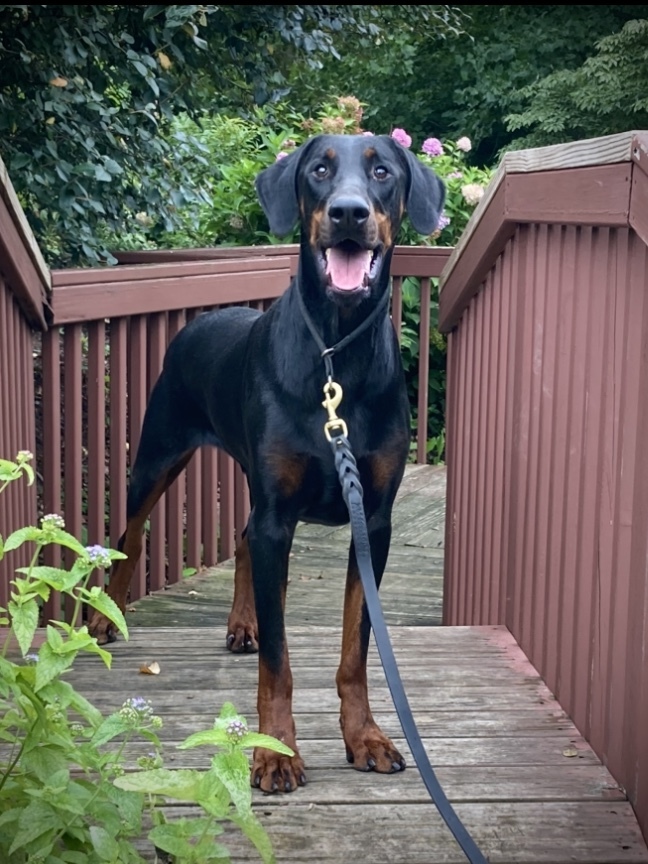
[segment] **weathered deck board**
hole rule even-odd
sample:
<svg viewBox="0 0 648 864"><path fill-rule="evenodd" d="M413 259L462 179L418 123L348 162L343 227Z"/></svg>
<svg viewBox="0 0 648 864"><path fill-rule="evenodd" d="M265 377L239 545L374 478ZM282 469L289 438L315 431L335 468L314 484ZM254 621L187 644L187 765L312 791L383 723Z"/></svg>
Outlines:
<svg viewBox="0 0 648 864"><path fill-rule="evenodd" d="M442 628L440 624L444 472L419 466L408 471L396 506L394 540L381 594L398 662L425 747L447 793L492 864L612 864L648 862L648 853L625 795L596 757L504 627ZM374 644L369 651L370 694L375 717L400 746L411 767L399 775L360 774L346 763L339 728L335 673L339 657L341 610L349 530L300 525L293 548L288 603L288 637L295 684L294 704L298 738L308 771L308 786L290 795L253 793L257 813L271 835L278 862L345 864L439 864L465 861L428 797L400 730ZM132 695L146 696L165 721L162 736L167 767L203 767L209 754L201 748L182 751L175 747L189 733L211 726L224 701L231 700L255 727L257 656L232 656L224 648L225 624L231 600L233 567L231 561L135 604L128 617L132 640L113 645L113 671L104 671L95 657L83 657L70 678L101 709L112 710ZM225 838L234 863L259 860L243 836L227 831ZM159 676L140 675L139 667L156 660L161 667ZM130 745L125 752L131 761L150 748L145 743ZM166 807L169 816L194 814L193 808Z"/></svg>

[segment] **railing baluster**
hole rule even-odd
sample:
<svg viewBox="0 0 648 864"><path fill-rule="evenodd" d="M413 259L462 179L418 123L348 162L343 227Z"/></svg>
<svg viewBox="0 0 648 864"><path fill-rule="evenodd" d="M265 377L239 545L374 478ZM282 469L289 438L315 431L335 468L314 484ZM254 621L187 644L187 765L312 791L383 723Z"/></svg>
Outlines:
<svg viewBox="0 0 648 864"><path fill-rule="evenodd" d="M64 487L64 513L66 530L78 538L82 539L83 516L82 512L83 496L83 481L82 458L83 452L82 429L82 328L80 324L75 324L65 328L64 341L64 434L64 464L65 468ZM66 618L71 616L74 604L73 598L68 595L65 599ZM70 550L65 550L64 556L67 566L71 567L76 557Z"/></svg>
<svg viewBox="0 0 648 864"><path fill-rule="evenodd" d="M417 464L425 464L427 460L428 397L429 367L430 339L430 319L431 285L430 278L424 277L421 279L420 298L419 360L418 369L418 413L417 436Z"/></svg>
<svg viewBox="0 0 648 864"><path fill-rule="evenodd" d="M154 507L150 516L149 549L149 590L154 591L164 588L166 581L166 562L165 549L166 527L166 498L164 494ZM161 370L167 342L166 313L160 313L155 315L149 316L148 325L149 349L148 354L148 391L149 397L158 379Z"/></svg>
<svg viewBox="0 0 648 864"><path fill-rule="evenodd" d="M44 514L60 514L62 510L62 452L61 429L61 389L60 330L56 326L43 334L41 354L43 415L43 504ZM62 614L60 593L53 591L44 607L44 620L59 620ZM44 551L44 563L53 567L59 567L61 563L61 547L56 544L49 544Z"/></svg>
<svg viewBox="0 0 648 864"><path fill-rule="evenodd" d="M105 321L97 321L88 325L88 367L86 383L88 414L87 447L88 455L87 490L87 504L88 544L106 545L105 480L106 454L105 441L105 379L106 375L105 360ZM104 581L104 571L94 571L91 584L102 585Z"/></svg>

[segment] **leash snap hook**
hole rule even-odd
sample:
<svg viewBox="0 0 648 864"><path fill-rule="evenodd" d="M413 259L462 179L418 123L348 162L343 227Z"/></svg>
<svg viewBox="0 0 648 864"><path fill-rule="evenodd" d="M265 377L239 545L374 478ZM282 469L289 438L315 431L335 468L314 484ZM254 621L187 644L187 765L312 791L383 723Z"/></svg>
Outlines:
<svg viewBox="0 0 648 864"><path fill-rule="evenodd" d="M342 435L348 438L348 430L345 421L337 416L336 411L342 400L343 396L343 391L341 386L335 381L330 380L323 386L324 398L322 405L326 409L329 418L324 426L324 430L326 437L329 442L332 440L333 435Z"/></svg>

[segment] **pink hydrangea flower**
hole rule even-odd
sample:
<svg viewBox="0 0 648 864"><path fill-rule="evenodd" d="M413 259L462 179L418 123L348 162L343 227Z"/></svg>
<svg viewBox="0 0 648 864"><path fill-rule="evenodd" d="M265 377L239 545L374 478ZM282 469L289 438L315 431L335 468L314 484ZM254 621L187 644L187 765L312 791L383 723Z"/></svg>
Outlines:
<svg viewBox="0 0 648 864"><path fill-rule="evenodd" d="M423 142L422 149L423 153L433 157L442 155L444 151L441 141L436 138L432 137L427 139Z"/></svg>
<svg viewBox="0 0 648 864"><path fill-rule="evenodd" d="M286 158L289 154L289 153L285 151L281 151L277 154L276 159L276 161L280 161L282 159Z"/></svg>
<svg viewBox="0 0 648 864"><path fill-rule="evenodd" d="M451 221L450 217L443 211L440 216L438 221L437 230L441 231L449 225Z"/></svg>
<svg viewBox="0 0 648 864"><path fill-rule="evenodd" d="M463 173L460 171L454 171L447 174L446 179L450 180L451 179L460 179L463 177Z"/></svg>
<svg viewBox="0 0 648 864"><path fill-rule="evenodd" d="M360 134L362 134L362 136L374 136L374 133L370 131L364 131Z"/></svg>
<svg viewBox="0 0 648 864"><path fill-rule="evenodd" d="M472 145L471 141L467 136L463 136L457 140L456 145L458 149L462 151L467 153L472 149Z"/></svg>
<svg viewBox="0 0 648 864"><path fill-rule="evenodd" d="M391 134L391 137L403 146L407 148L411 147L412 139L403 128L394 128Z"/></svg>

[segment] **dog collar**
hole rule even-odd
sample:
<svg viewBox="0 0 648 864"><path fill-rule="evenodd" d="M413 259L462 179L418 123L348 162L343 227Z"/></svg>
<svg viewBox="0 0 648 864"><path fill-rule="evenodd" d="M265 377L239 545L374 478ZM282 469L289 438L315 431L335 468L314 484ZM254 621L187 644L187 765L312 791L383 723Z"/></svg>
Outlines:
<svg viewBox="0 0 648 864"><path fill-rule="evenodd" d="M387 307L389 302L389 290L385 292L369 315L350 333L328 348L319 333L307 309L298 282L295 286L300 310L306 324L321 354L325 367L328 380L333 381L333 368L332 357L352 342L372 324Z"/></svg>

